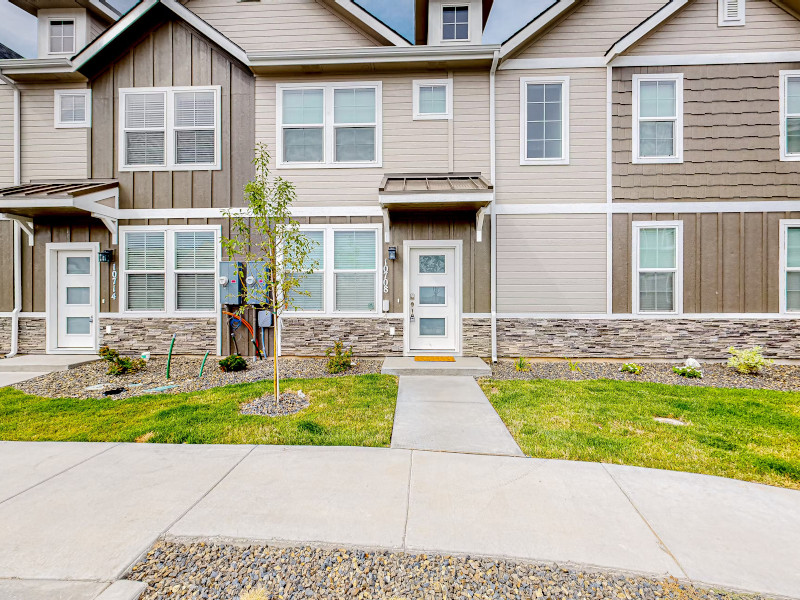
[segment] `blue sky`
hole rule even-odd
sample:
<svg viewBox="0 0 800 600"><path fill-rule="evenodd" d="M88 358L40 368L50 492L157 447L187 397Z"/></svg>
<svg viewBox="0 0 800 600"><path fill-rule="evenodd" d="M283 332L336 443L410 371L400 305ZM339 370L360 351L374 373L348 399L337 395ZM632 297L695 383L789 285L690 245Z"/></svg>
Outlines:
<svg viewBox="0 0 800 600"><path fill-rule="evenodd" d="M500 43L528 22L553 0L496 0L484 36L484 43ZM0 41L25 57L36 57L36 19L6 0L0 0ZM413 12L414 0L355 0L361 5L403 35L409 38L413 37ZM112 4L122 9L132 4L131 0L113 0Z"/></svg>

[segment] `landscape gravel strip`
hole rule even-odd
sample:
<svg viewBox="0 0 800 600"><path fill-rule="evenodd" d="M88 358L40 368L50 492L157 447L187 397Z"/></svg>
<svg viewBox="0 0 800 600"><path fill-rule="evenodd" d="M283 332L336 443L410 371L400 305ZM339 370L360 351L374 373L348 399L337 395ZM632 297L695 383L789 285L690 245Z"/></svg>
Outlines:
<svg viewBox="0 0 800 600"><path fill-rule="evenodd" d="M172 541L159 541L131 571L126 578L148 584L142 600L190 599L231 600L252 598L297 600L304 599L461 600L549 599L616 600L738 600L746 598L756 600L762 597L701 589L669 579L664 580L541 564L531 564L481 558L301 547L296 548Z"/></svg>
<svg viewBox="0 0 800 600"><path fill-rule="evenodd" d="M240 406L239 412L244 415L275 416L285 416L297 413L311 405L306 395L301 392L296 393L292 392L284 392L279 394L280 402L276 404L274 393L266 394Z"/></svg>

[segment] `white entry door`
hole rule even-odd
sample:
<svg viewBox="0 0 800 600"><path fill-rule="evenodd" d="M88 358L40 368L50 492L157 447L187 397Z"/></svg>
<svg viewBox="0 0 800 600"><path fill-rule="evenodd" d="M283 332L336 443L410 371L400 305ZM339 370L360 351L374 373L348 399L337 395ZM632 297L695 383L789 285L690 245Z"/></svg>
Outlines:
<svg viewBox="0 0 800 600"><path fill-rule="evenodd" d="M458 274L457 247L412 247L407 252L408 268L408 284L406 308L407 314L409 351L413 353L417 351L425 352L438 351L449 353L457 352L460 323L460 302L458 284L460 280Z"/></svg>
<svg viewBox="0 0 800 600"><path fill-rule="evenodd" d="M96 310L95 266L92 251L86 250L64 251L57 251L57 349L92 349L95 345L96 332L94 318Z"/></svg>

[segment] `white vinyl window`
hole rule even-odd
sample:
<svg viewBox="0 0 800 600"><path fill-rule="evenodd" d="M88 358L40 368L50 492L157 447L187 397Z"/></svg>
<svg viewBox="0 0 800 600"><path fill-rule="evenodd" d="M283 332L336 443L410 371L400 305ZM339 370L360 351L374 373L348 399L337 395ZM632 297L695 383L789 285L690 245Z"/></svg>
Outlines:
<svg viewBox="0 0 800 600"><path fill-rule="evenodd" d="M461 6L443 6L442 11L442 40L447 41L464 41L469 40L469 5Z"/></svg>
<svg viewBox="0 0 800 600"><path fill-rule="evenodd" d="M435 80L414 80L413 85L413 119L418 120L440 120L453 119L453 79L437 79Z"/></svg>
<svg viewBox="0 0 800 600"><path fill-rule="evenodd" d="M718 0L718 26L741 26L745 25L745 10L746 0Z"/></svg>
<svg viewBox="0 0 800 600"><path fill-rule="evenodd" d="M54 54L70 54L75 52L75 39L76 25L74 19L50 19L48 27L48 35L49 53Z"/></svg>
<svg viewBox="0 0 800 600"><path fill-rule="evenodd" d="M679 163L683 161L683 74L641 74L633 76L633 111L632 157L634 163Z"/></svg>
<svg viewBox="0 0 800 600"><path fill-rule="evenodd" d="M316 86L281 84L277 86L278 112L277 144L280 166L298 168L345 167L381 166L381 83L357 83L323 84Z"/></svg>
<svg viewBox="0 0 800 600"><path fill-rule="evenodd" d="M557 77L555 78L521 78L521 111L520 120L521 142L521 154L520 161L522 165L561 164L569 164L569 77Z"/></svg>
<svg viewBox="0 0 800 600"><path fill-rule="evenodd" d="M647 313L680 314L682 309L682 222L633 222L633 299L634 313Z"/></svg>
<svg viewBox="0 0 800 600"><path fill-rule="evenodd" d="M220 86L209 87L159 88L129 88L120 90L120 171L188 170L217 170L221 169L220 152Z"/></svg>
<svg viewBox="0 0 800 600"><path fill-rule="evenodd" d="M781 220L781 252L780 261L781 265L780 298L780 309L781 313L790 312L800 312L800 220Z"/></svg>
<svg viewBox="0 0 800 600"><path fill-rule="evenodd" d="M55 90L54 95L54 128L86 128L91 126L91 90Z"/></svg>
<svg viewBox="0 0 800 600"><path fill-rule="evenodd" d="M780 159L784 161L795 161L800 160L800 71L780 71Z"/></svg>
<svg viewBox="0 0 800 600"><path fill-rule="evenodd" d="M380 296L378 272L380 245L380 227L373 225L325 225L303 227L301 231L316 244L311 260L316 260L318 265L313 274L304 277L300 287L310 294L293 296L293 305L298 312L341 314L377 313Z"/></svg>
<svg viewBox="0 0 800 600"><path fill-rule="evenodd" d="M217 285L216 274L218 255L217 251L219 227L193 227L189 226L161 227L120 227L122 238L122 310L128 312L157 312L170 314L209 313L216 310Z"/></svg>

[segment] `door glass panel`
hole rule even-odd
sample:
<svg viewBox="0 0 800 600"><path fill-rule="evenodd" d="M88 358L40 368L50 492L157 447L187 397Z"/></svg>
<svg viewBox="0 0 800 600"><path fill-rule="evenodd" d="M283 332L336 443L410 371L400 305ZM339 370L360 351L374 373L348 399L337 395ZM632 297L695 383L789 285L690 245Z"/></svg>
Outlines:
<svg viewBox="0 0 800 600"><path fill-rule="evenodd" d="M90 334L90 329L91 317L66 317L66 333L69 335L85 335Z"/></svg>
<svg viewBox="0 0 800 600"><path fill-rule="evenodd" d="M431 273L435 274L440 273L445 273L445 255L419 255L419 273Z"/></svg>
<svg viewBox="0 0 800 600"><path fill-rule="evenodd" d="M434 287L419 287L419 301L420 305L444 305L446 302L445 286L436 286Z"/></svg>
<svg viewBox="0 0 800 600"><path fill-rule="evenodd" d="M67 257L66 262L66 270L67 274L90 274L91 261L90 257Z"/></svg>
<svg viewBox="0 0 800 600"><path fill-rule="evenodd" d="M68 287L66 290L66 303L69 305L86 305L90 304L90 287Z"/></svg>
<svg viewBox="0 0 800 600"><path fill-rule="evenodd" d="M420 318L419 322L420 334L422 336L445 336L445 318Z"/></svg>

